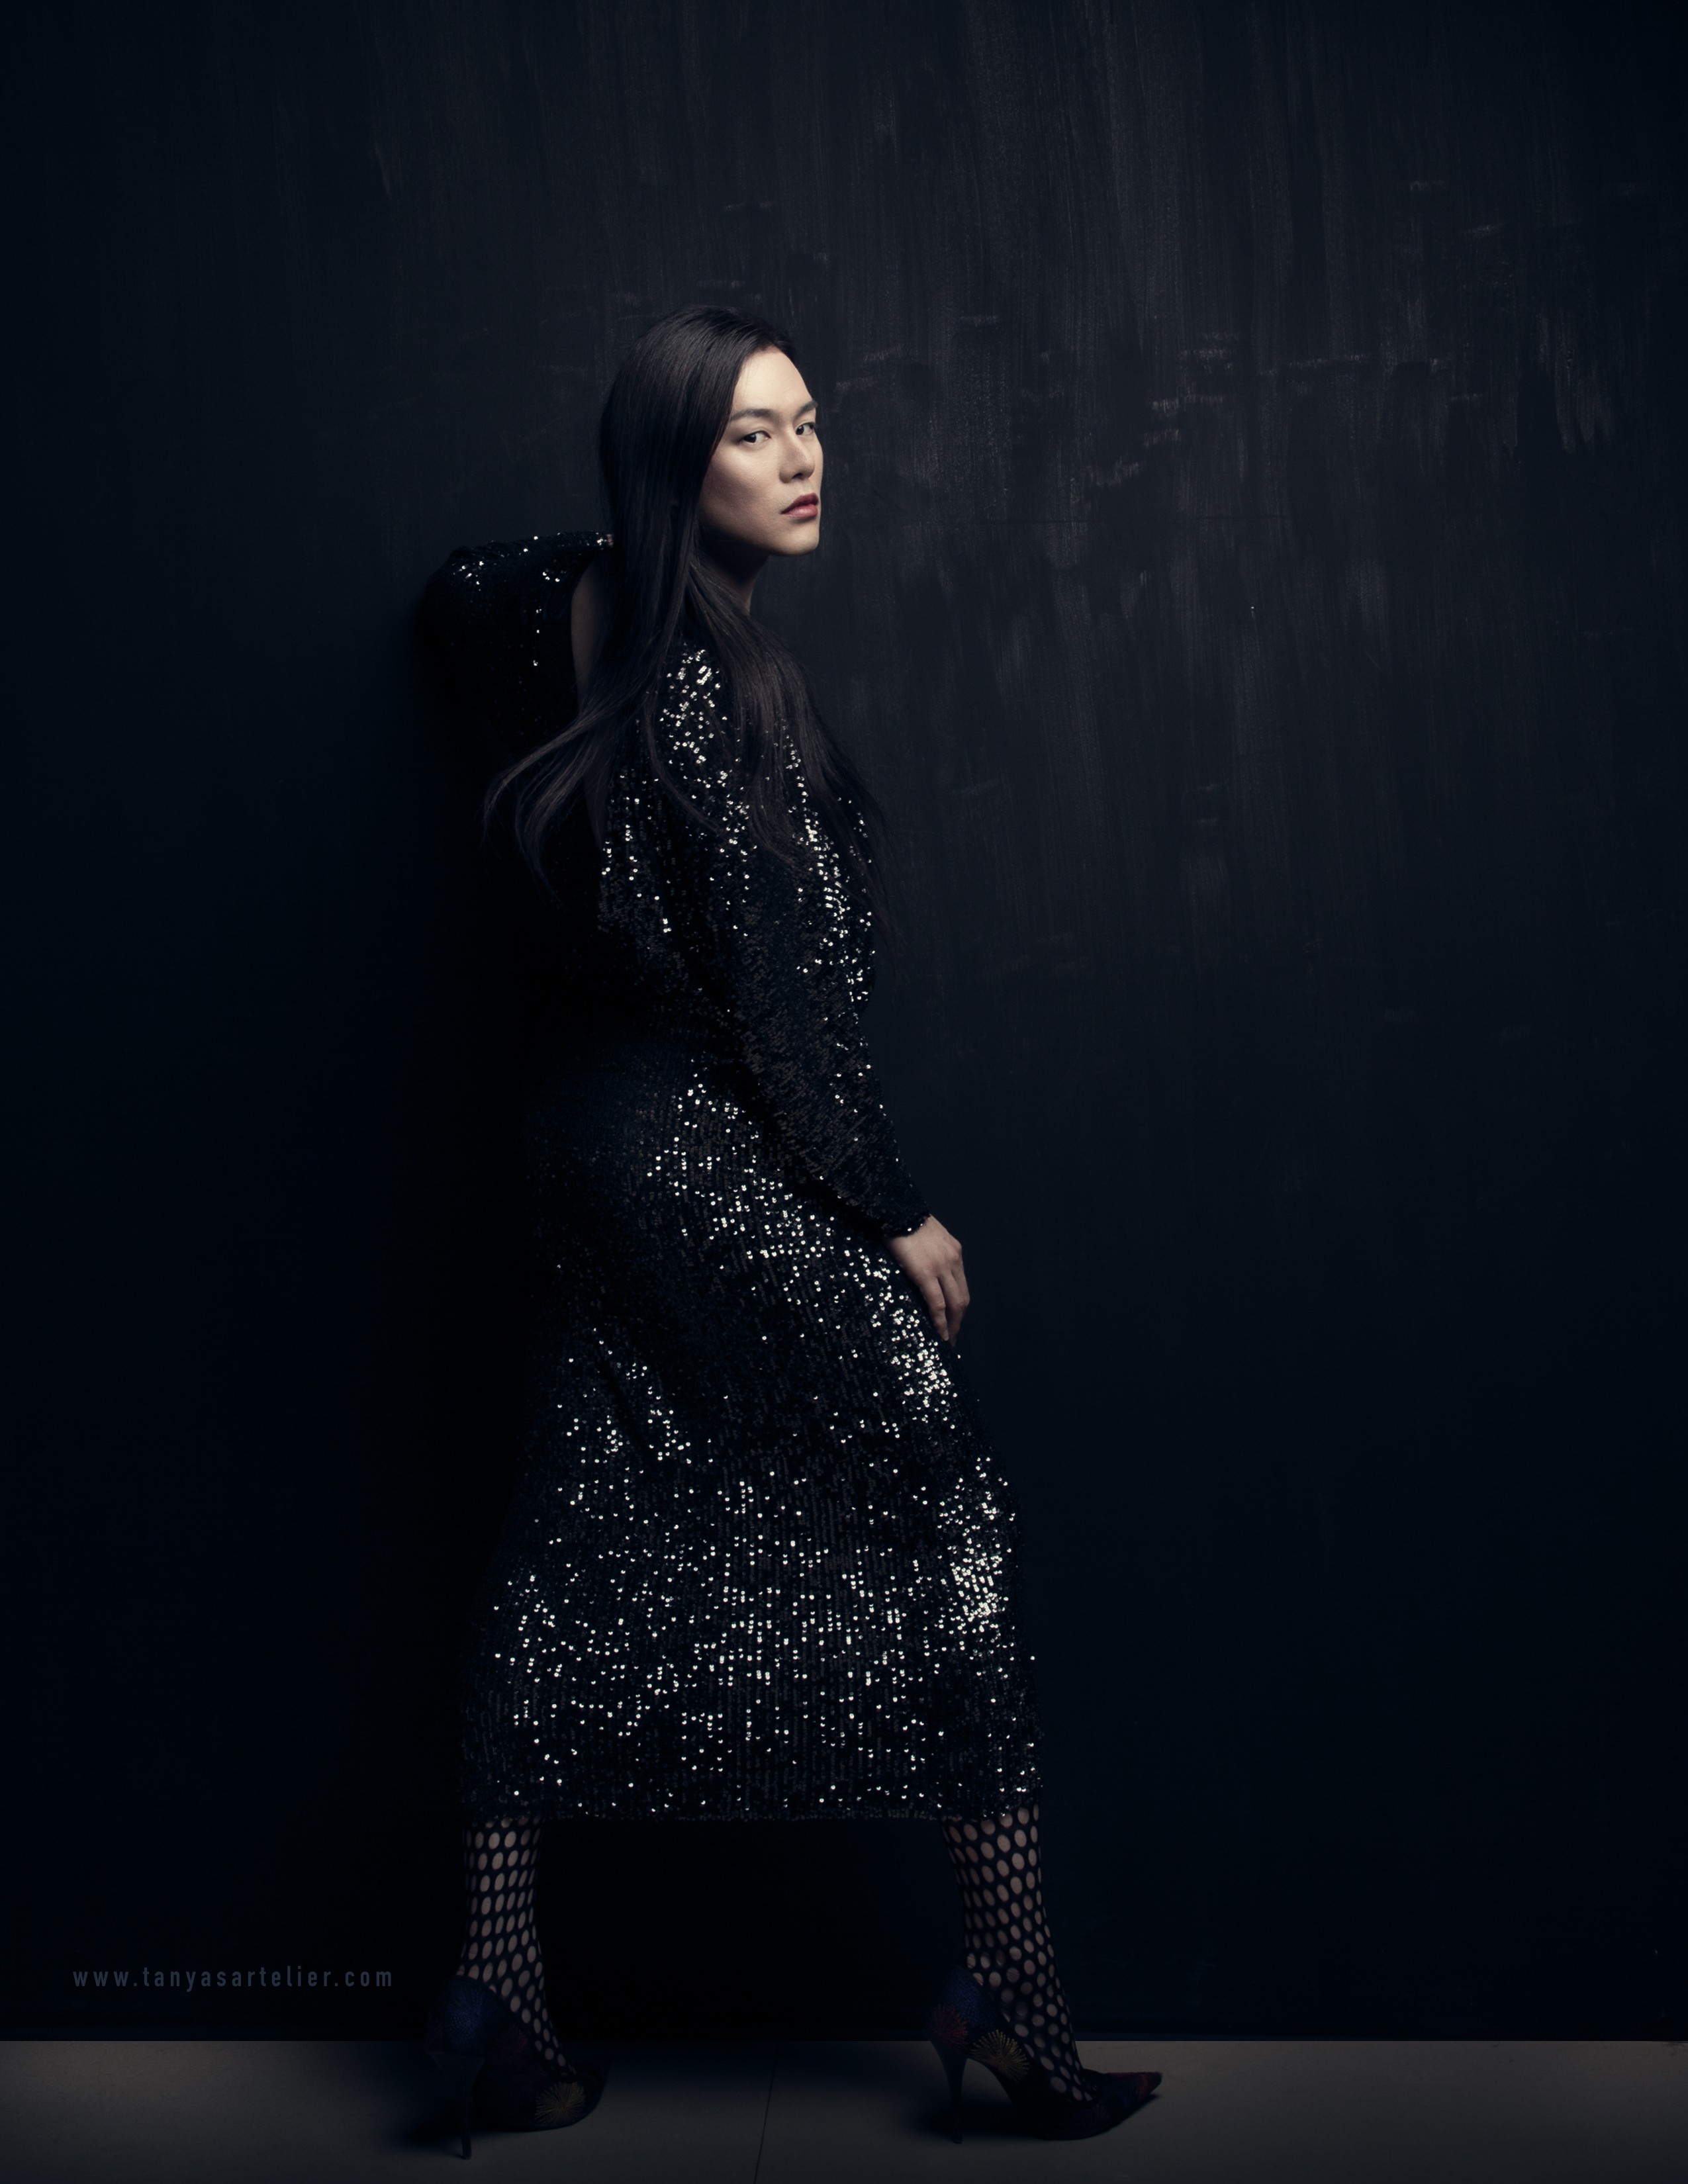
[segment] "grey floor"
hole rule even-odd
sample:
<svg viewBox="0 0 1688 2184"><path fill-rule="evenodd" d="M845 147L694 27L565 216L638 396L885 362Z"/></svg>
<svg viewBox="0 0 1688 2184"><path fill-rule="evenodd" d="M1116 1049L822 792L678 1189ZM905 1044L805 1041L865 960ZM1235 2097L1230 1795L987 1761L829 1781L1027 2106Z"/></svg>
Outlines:
<svg viewBox="0 0 1688 2184"><path fill-rule="evenodd" d="M566 2132L478 2137L471 2176L615 2181L613 2184L832 2184L832 2180L1132 2178L1138 2184L1462 2184L1518 2178L1529 2184L1688 2184L1688 2048L1648 2042L1169 2041L1086 2044L1093 2066L1162 2068L1166 2080L1157 2098L1104 2139L1045 2146L1016 2135L992 2081L970 2070L966 2143L957 2149L939 2128L941 2080L930 2049L914 2042L649 2043L616 2049L610 2087L597 2114ZM175 2184L446 2178L460 2171L420 2052L399 2042L26 2041L0 2043L0 2172L9 2184Z"/></svg>

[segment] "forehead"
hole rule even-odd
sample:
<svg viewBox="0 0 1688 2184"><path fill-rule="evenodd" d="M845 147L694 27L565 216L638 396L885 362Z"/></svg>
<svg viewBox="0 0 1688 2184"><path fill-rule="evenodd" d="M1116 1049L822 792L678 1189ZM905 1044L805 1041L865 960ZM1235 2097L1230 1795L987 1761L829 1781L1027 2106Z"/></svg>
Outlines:
<svg viewBox="0 0 1688 2184"><path fill-rule="evenodd" d="M793 413L810 403L811 397L802 376L790 359L779 350L766 349L753 354L744 365L736 384L732 407L734 411L749 407L770 409L783 413Z"/></svg>

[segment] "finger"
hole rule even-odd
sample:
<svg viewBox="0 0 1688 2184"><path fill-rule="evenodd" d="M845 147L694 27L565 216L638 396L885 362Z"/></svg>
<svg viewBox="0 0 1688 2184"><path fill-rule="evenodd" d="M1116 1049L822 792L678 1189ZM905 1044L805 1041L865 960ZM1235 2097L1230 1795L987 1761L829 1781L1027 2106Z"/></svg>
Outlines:
<svg viewBox="0 0 1688 2184"><path fill-rule="evenodd" d="M933 1274L928 1272L919 1276L918 1286L930 1318L941 1340L948 1340L948 1314L947 1301L941 1284Z"/></svg>
<svg viewBox="0 0 1688 2184"><path fill-rule="evenodd" d="M946 1273L943 1279L950 1332L949 1339L953 1340L958 1334L969 1301L965 1282L957 1275Z"/></svg>

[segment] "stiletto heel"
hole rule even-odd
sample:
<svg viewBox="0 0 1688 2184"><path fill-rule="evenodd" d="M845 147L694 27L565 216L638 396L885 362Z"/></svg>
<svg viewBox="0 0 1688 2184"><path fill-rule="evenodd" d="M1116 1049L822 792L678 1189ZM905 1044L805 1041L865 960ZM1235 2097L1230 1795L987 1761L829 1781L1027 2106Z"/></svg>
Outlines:
<svg viewBox="0 0 1688 2184"><path fill-rule="evenodd" d="M471 2158L472 2111L476 2091L493 2122L504 2128L530 2130L563 2127L582 2120L598 2103L608 2074L601 2057L557 2069L542 2060L503 1998L482 1982L452 1976L439 1989L430 2008L423 2045L455 2103L464 2159Z"/></svg>
<svg viewBox="0 0 1688 2184"><path fill-rule="evenodd" d="M471 2159L473 2091L492 2047L510 2015L506 2003L483 1984L454 1977L445 1981L431 2003L422 2046L444 2083L456 2111L463 2159Z"/></svg>
<svg viewBox="0 0 1688 2184"><path fill-rule="evenodd" d="M928 2014L928 2033L945 2073L950 2097L950 2134L954 2143L961 2143L961 2099L964 2078L972 2029L966 2015L955 2006L957 1997L952 1993L955 1982L954 1975Z"/></svg>
<svg viewBox="0 0 1688 2184"><path fill-rule="evenodd" d="M1094 2136L1111 2129L1146 2101L1162 2081L1160 2072L1085 2073L1084 2098L1056 2091L1043 2068L1017 2038L994 2003L966 1970L959 1969L950 1975L928 2014L928 2032L944 2066L950 2090L952 2137L961 2142L961 2086L968 2060L980 2063L994 2075L1026 2128L1045 2139L1075 2139Z"/></svg>
<svg viewBox="0 0 1688 2184"><path fill-rule="evenodd" d="M951 2136L953 2142L959 2145L961 2142L961 2098L967 2059L966 2049L955 2050L939 2047L939 2054L945 2072L950 2094Z"/></svg>
<svg viewBox="0 0 1688 2184"><path fill-rule="evenodd" d="M471 2157L471 2131L474 2084L482 2067L482 2059L472 2055L435 2054L432 2059L456 2108L463 2159Z"/></svg>

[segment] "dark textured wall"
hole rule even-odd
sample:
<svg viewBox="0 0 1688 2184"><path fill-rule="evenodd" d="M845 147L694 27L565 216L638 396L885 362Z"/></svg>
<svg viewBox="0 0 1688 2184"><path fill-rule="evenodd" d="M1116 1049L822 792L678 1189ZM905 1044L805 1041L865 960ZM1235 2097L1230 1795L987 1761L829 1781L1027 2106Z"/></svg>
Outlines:
<svg viewBox="0 0 1688 2184"><path fill-rule="evenodd" d="M14 32L6 129L10 460L14 1150L21 1156L13 1598L22 1608L13 2017L406 2030L453 1940L450 1659L504 1473L512 1343L507 1086L471 816L481 755L454 745L416 677L409 627L421 581L452 545L593 519L589 427L615 358L649 318L688 298L743 301L789 323L822 406L830 462L825 550L763 588L896 819L905 941L875 1031L916 1170L968 1248L978 1303L965 1348L1022 1494L1047 1714L1054 1907L1082 2020L1221 2031L1649 2033L1683 2019L1680 1293L1683 937L1684 56L1669 10L1387 6L378 0L355 8L61 6ZM570 1830L551 1865L559 2011L571 2023L657 2031L905 2024L952 1933L942 1857L928 1829ZM75 1991L75 1967L390 1966L393 1995Z"/></svg>

